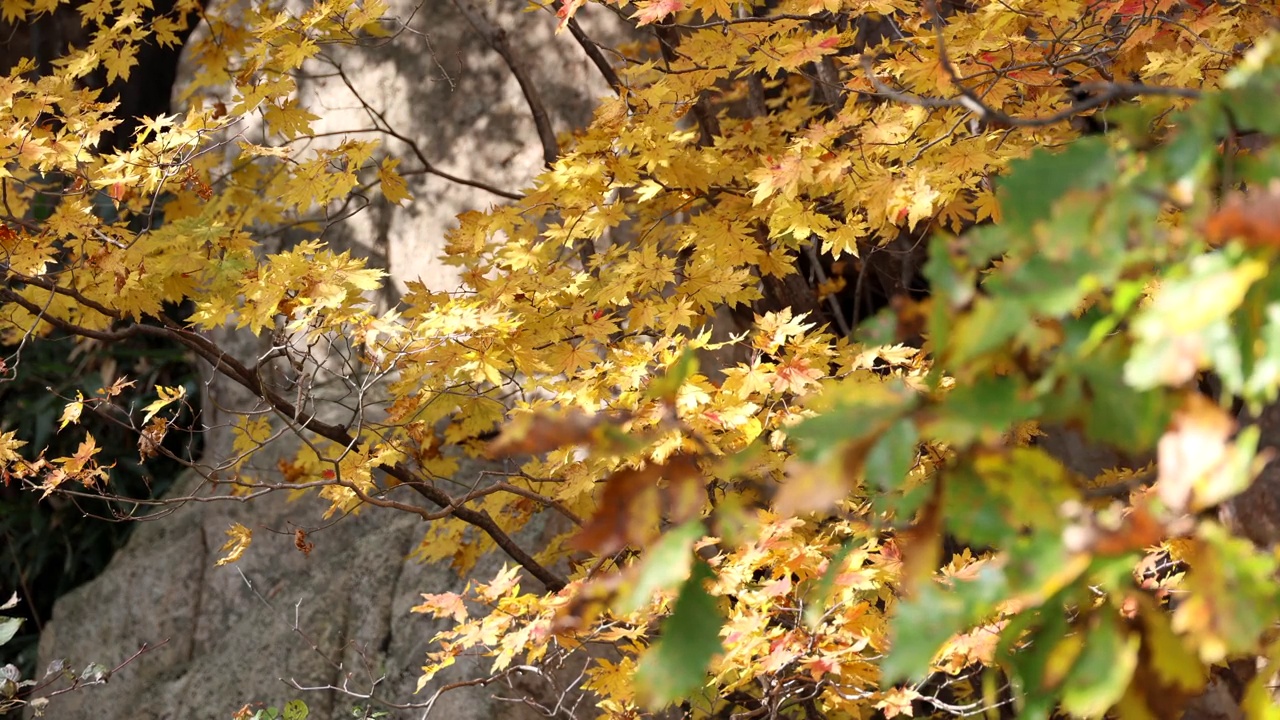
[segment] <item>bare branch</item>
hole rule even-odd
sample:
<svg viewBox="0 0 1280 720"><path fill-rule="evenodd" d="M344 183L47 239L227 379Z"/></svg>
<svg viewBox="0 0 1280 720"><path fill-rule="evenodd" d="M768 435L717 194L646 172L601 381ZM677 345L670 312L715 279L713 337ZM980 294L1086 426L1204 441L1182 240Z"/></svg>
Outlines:
<svg viewBox="0 0 1280 720"><path fill-rule="evenodd" d="M374 108L361 94L347 75L345 70L340 64L330 61L339 77L374 122L376 129L404 143L423 166L420 171L406 171L401 174L407 176L420 172L436 176L453 183L479 189L510 200L518 200L522 198L521 194L505 190L481 181L457 176L439 169L428 158L417 142L394 129L381 111Z"/></svg>
<svg viewBox="0 0 1280 720"><path fill-rule="evenodd" d="M544 162L548 166L552 165L560 155L555 133L540 95L530 76L526 66L517 59L510 45L506 30L490 20L483 11L468 0L453 0L454 4L490 47L500 55L517 81L528 105L543 149Z"/></svg>
<svg viewBox="0 0 1280 720"><path fill-rule="evenodd" d="M581 28L576 18L570 18L567 24L570 32L599 71L614 92L620 95L623 90L623 85L614 68L604 56L599 47Z"/></svg>
<svg viewBox="0 0 1280 720"><path fill-rule="evenodd" d="M1035 118L1022 118L1011 116L986 104L964 81L951 61L946 45L943 30L945 20L939 12L935 0L928 0L925 5L932 16L939 57L944 71L960 96L952 98L927 97L891 88L875 75L872 57L866 54L862 55L862 65L878 96L906 104L929 108L962 108L972 113L989 126L997 129L1042 127L1066 121L1109 103L1142 95L1160 95L1197 99L1202 94L1198 91L1186 88L1146 85L1141 83L1126 83L1108 82L1083 84L1074 89L1086 97L1065 109L1047 116Z"/></svg>

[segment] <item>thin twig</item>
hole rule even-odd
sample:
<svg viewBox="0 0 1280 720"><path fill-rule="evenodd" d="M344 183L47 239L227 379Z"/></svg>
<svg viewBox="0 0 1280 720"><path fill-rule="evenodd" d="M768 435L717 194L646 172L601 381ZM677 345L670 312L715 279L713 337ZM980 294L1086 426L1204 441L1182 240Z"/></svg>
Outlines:
<svg viewBox="0 0 1280 720"><path fill-rule="evenodd" d="M951 61L946 45L943 29L945 22L934 0L927 0L926 6L932 17L940 63L959 95L952 98L927 97L891 88L875 75L872 57L866 54L862 55L862 65L878 95L897 102L928 108L962 108L972 113L989 126L997 129L1042 127L1066 121L1111 102L1141 95L1161 95L1194 99L1202 96L1199 91L1187 88L1148 85L1140 83L1087 83L1077 87L1075 91L1089 96L1056 113L1036 118L1022 118L1011 116L986 104L972 89L967 86Z"/></svg>

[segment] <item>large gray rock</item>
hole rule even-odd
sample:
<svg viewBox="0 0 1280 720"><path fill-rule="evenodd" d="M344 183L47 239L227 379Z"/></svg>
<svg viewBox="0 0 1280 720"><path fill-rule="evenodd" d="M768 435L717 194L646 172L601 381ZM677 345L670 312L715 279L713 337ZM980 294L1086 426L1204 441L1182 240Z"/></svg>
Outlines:
<svg viewBox="0 0 1280 720"><path fill-rule="evenodd" d="M408 612L423 592L460 591L465 582L449 567L423 565L407 558L424 532L421 520L408 514L366 511L309 535L316 548L307 556L294 547L292 528L315 527L323 508L308 499L291 503L276 495L250 504L189 504L171 515L144 523L102 576L62 598L41 639L41 659L65 658L77 669L91 660L111 666L147 645L151 647L104 684L59 696L50 707L50 717L141 720L228 718L244 704L302 698L317 718L350 717L360 698L330 689L301 692L293 688L343 688L366 694L376 685L377 697L402 703L425 700L430 693L412 695L429 642L442 623ZM521 705L488 702L489 690L443 694L434 712L457 719L527 716ZM241 521L255 529L255 541L249 553L235 565L214 567L230 521ZM487 660L461 660L457 676L484 677ZM478 578L493 576L501 558L489 557L470 574ZM463 473L481 469L472 464Z"/></svg>

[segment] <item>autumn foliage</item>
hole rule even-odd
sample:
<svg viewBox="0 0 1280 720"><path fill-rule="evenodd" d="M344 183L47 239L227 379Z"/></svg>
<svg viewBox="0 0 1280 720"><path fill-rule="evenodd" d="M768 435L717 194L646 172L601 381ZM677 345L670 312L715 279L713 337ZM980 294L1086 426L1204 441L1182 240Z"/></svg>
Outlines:
<svg viewBox="0 0 1280 720"><path fill-rule="evenodd" d="M587 127L559 137L538 125L548 167L515 197L459 217L441 261L458 266L465 284L451 293L412 283L395 308L371 300L385 274L325 244L319 217L368 192L409 207L416 182L445 182L371 113L374 132L308 145L317 118L297 104L297 74L326 64L325 46L372 44L401 28L379 0L177 6L164 17L140 24L143 2L103 0L76 5L91 38L41 74L21 63L0 80L2 182L0 319L8 378L22 372L21 349L52 332L106 344L144 335L177 343L257 401L237 422L233 452L200 463L208 496L305 489L330 502L329 512L412 512L430 521L414 556L469 571L482 553L505 553L508 569L457 594L426 592L416 611L453 620L424 664L420 689L432 693L461 654L492 655L492 671L590 656L579 690L590 694L581 716L632 717L666 708L695 717L882 717L951 715L1177 717L1234 658L1276 655L1277 559L1210 513L1247 488L1274 443L1237 418L1274 402L1280 385L1280 196L1275 189L1280 64L1274 4L1189 1L646 0L534 7L588 52L610 87ZM197 73L178 114L144 119L132 143L106 153L96 143L118 121L86 76L128 77L139 45L170 42L199 16L210 26L188 49ZM73 434L88 409L132 425L142 454L159 452L184 390L136 387L123 377L91 396L68 397L59 432ZM50 457L0 428L2 478L36 493L113 492L93 436L71 457ZM611 9L630 19L640 40L602 53L574 18ZM1045 440L1065 431L1117 452L1120 466L1084 471ZM472 483L451 482L464 455L510 458L509 471ZM271 473L251 472L253 453L293 435L306 441ZM1237 699L1254 718L1276 716L1265 671ZM233 329L264 338L262 355L234 358L216 343ZM4 19L20 24L54 11L59 3L5 0ZM563 531L543 546L522 545L517 533L541 516ZM252 527L232 526L222 565L252 551ZM272 230L300 224L318 238L273 246ZM337 398L312 381L322 375L346 377L349 391Z"/></svg>

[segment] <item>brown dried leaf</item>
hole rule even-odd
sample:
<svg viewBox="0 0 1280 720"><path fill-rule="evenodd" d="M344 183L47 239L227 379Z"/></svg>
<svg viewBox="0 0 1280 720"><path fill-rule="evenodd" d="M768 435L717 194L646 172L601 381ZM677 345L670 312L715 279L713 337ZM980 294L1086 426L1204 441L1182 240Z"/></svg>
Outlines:
<svg viewBox="0 0 1280 720"><path fill-rule="evenodd" d="M702 506L701 501L694 502L689 493L699 475L693 456L679 455L664 464L649 464L639 469L627 468L607 477L597 512L581 529L573 541L573 547L600 555L611 555L630 545L645 546L660 534L663 517L679 522L698 514ZM660 487L665 479L666 493Z"/></svg>
<svg viewBox="0 0 1280 720"><path fill-rule="evenodd" d="M139 435L138 448L142 459L153 457L157 455L171 425L171 421L161 416L156 416L145 426Z"/></svg>
<svg viewBox="0 0 1280 720"><path fill-rule="evenodd" d="M487 454L492 458L497 458L544 453L561 447L582 443L590 439L598 426L613 418L604 414L589 414L578 411L572 411L559 417L552 417L528 414L520 416L503 427L498 437L488 445Z"/></svg>
<svg viewBox="0 0 1280 720"><path fill-rule="evenodd" d="M314 548L314 543L307 540L307 533L300 528L295 530L294 539L295 547L307 557L310 553Z"/></svg>

